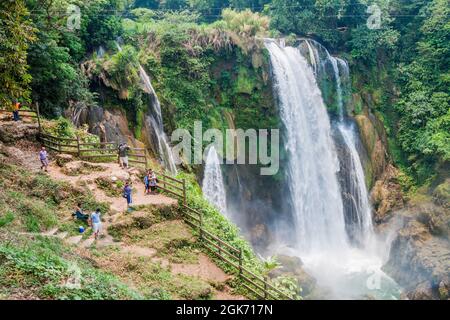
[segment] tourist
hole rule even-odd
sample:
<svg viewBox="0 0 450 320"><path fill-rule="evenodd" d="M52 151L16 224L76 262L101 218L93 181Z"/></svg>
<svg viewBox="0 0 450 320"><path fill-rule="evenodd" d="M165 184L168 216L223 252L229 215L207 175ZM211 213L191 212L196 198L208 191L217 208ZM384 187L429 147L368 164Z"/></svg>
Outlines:
<svg viewBox="0 0 450 320"><path fill-rule="evenodd" d="M125 143L121 143L123 144L120 144L118 149L119 157L119 162L121 167L125 169L128 168L128 151L130 150L129 146Z"/></svg>
<svg viewBox="0 0 450 320"><path fill-rule="evenodd" d="M151 176L150 174L151 170L149 170L145 176L144 178L145 192L146 195L150 193L150 176Z"/></svg>
<svg viewBox="0 0 450 320"><path fill-rule="evenodd" d="M48 158L48 154L45 147L43 146L41 149L40 153L39 151L39 156L41 163L41 170L45 169L45 172L48 172L48 164L49 166Z"/></svg>
<svg viewBox="0 0 450 320"><path fill-rule="evenodd" d="M149 174L149 183L151 190L151 194L156 194L157 188L157 180L158 182L156 175L154 171L150 169Z"/></svg>
<svg viewBox="0 0 450 320"><path fill-rule="evenodd" d="M96 211L92 213L90 217L90 221L95 239L96 240L98 239L101 229L102 223L101 225L100 209L97 209Z"/></svg>
<svg viewBox="0 0 450 320"><path fill-rule="evenodd" d="M21 106L20 101L19 103L16 99L13 104L13 121L18 121L20 120L19 111L19 110Z"/></svg>
<svg viewBox="0 0 450 320"><path fill-rule="evenodd" d="M123 197L126 198L127 202L127 206L129 210L132 203L132 188L129 182L126 182L123 192Z"/></svg>
<svg viewBox="0 0 450 320"><path fill-rule="evenodd" d="M80 220L86 222L89 220L89 216L88 214L84 214L82 209L81 208L81 204L78 204L75 209L75 211L76 212L72 213L72 217L73 217L78 220Z"/></svg>

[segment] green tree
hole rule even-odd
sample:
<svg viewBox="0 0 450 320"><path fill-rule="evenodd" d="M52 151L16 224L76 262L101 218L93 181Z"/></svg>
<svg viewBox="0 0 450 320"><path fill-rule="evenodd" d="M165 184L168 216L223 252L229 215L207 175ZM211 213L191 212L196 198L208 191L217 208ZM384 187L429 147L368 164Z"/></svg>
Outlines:
<svg viewBox="0 0 450 320"><path fill-rule="evenodd" d="M5 0L0 3L0 104L5 105L11 104L13 99L29 100L31 76L28 72L29 67L27 63L27 51L29 46L35 39L35 31L29 18L29 13L23 1L19 0Z"/></svg>

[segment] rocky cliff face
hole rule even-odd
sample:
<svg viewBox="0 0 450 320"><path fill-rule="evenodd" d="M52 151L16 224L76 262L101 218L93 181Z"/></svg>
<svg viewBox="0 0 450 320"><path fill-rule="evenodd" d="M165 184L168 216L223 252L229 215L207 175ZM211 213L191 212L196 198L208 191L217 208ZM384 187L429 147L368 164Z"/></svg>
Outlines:
<svg viewBox="0 0 450 320"><path fill-rule="evenodd" d="M120 109L105 109L99 106L84 106L76 105L66 111L65 117L71 119L75 126L88 125L90 133L94 134L100 137L100 142L113 142L117 143L126 142L130 145L136 147L143 148L143 143L135 139L133 132L129 128L127 117L124 111Z"/></svg>
<svg viewBox="0 0 450 320"><path fill-rule="evenodd" d="M450 280L450 214L449 210L450 196L450 180L448 176L448 168L439 170L438 177L430 187L420 189L414 196L404 197L399 181L399 170L393 165L389 152L387 137L383 124L371 111L375 100L370 95L366 96L357 95L354 104L360 104L362 111L355 118L359 128L361 140L368 154L368 160L365 166L367 179L367 183L371 188L371 202L373 206L373 218L376 228L381 231L394 228L398 230L393 238L389 258L382 269L404 288L402 298L415 300L426 299L449 299Z"/></svg>
<svg viewBox="0 0 450 320"><path fill-rule="evenodd" d="M426 224L420 222L418 215L410 216L412 208L409 208L399 213L404 221L403 227L399 231L397 236L392 244L389 260L383 269L389 274L401 285L406 289L402 298L413 299L449 299L450 280L450 244L448 240L444 238L433 236Z"/></svg>

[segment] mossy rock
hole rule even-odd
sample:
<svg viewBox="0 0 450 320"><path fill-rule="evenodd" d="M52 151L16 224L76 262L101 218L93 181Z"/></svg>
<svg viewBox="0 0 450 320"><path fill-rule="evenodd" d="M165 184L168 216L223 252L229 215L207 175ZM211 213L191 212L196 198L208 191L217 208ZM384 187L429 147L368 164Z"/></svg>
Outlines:
<svg viewBox="0 0 450 320"><path fill-rule="evenodd" d="M434 202L438 205L440 205L446 208L450 208L450 179L446 179L446 181L435 188L433 192L433 196Z"/></svg>
<svg viewBox="0 0 450 320"><path fill-rule="evenodd" d="M96 185L105 192L108 196L113 197L117 197L121 196L123 191L124 183L122 180L118 179L113 180L109 177L98 177L95 181Z"/></svg>
<svg viewBox="0 0 450 320"><path fill-rule="evenodd" d="M68 163L73 161L74 159L75 158L71 155L67 154L59 154L57 155L56 156L56 162L59 167L63 167Z"/></svg>
<svg viewBox="0 0 450 320"><path fill-rule="evenodd" d="M74 161L66 163L63 167L62 172L67 175L70 176L76 176L80 175L87 174L98 171L102 171L104 168L103 166L97 165L82 161Z"/></svg>
<svg viewBox="0 0 450 320"><path fill-rule="evenodd" d="M211 285L195 277L180 275L175 279L173 281L173 285L176 289L177 292L180 297L189 300L203 300L210 299L213 293L213 289Z"/></svg>

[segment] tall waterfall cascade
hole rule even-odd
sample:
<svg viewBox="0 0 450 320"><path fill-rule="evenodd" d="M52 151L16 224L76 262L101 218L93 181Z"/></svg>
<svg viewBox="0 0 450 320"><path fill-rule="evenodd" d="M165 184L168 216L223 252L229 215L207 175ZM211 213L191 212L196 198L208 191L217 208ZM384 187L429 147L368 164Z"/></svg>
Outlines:
<svg viewBox="0 0 450 320"><path fill-rule="evenodd" d="M317 46L313 40L306 40L306 48L303 52L298 47L290 47L271 39L266 39L265 44L269 52L273 76L274 88L278 96L280 115L284 127L285 147L288 158L286 172L290 194L287 200L291 202L294 240L287 240L281 235L274 235L280 239L279 249L299 256L305 264L305 269L317 279L319 285L328 288L332 298L358 298L369 293L384 298L392 298L384 287L395 287L392 280L380 270L383 262L377 245L368 245L368 240L374 237L368 193L365 183L363 166L356 145L357 133L353 126L346 122L342 85L342 78L348 76L348 68L345 61L332 57L325 48ZM330 63L334 74L338 115L338 121L330 119L318 82L319 75L328 68ZM355 216L348 220L346 216L349 210L343 197L343 188L338 177L343 174L334 136L335 129L339 134L344 145L348 170L346 180L351 181L345 189L353 204L350 211ZM380 288L369 284L371 275L381 280ZM351 238L357 238L357 246Z"/></svg>
<svg viewBox="0 0 450 320"><path fill-rule="evenodd" d="M219 156L213 145L208 150L207 154L204 172L204 176L202 186L202 190L206 199L213 205L216 206L223 215L227 215L227 208L226 193L223 178Z"/></svg>
<svg viewBox="0 0 450 320"><path fill-rule="evenodd" d="M271 61L280 103L281 118L286 129L286 147L289 158L288 167L289 185L293 207L298 249L303 253L310 253L320 251L338 249L349 246L346 235L342 201L337 176L339 168L339 163L332 138L330 120L312 69L298 49L291 47L282 47L273 41L267 41L266 46L270 53Z"/></svg>
<svg viewBox="0 0 450 320"><path fill-rule="evenodd" d="M164 131L162 115L160 102L152 85L149 77L142 65L139 65L139 74L143 90L150 96L151 102L151 107L145 116L145 123L152 131L154 135L152 140L157 147L160 158L164 167L173 174L177 174L177 169L172 151L169 144L167 136ZM118 42L115 43L119 51L123 51Z"/></svg>

